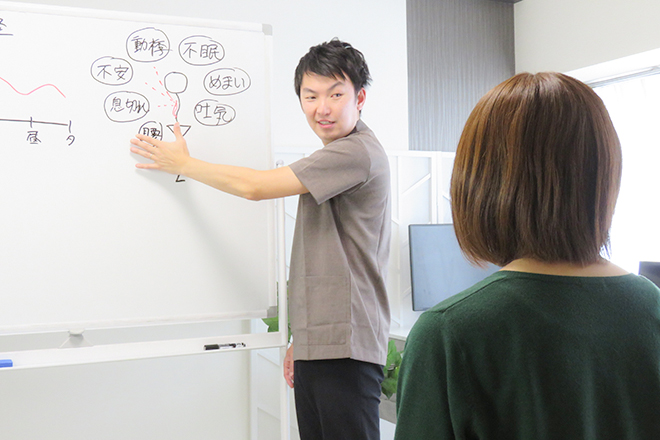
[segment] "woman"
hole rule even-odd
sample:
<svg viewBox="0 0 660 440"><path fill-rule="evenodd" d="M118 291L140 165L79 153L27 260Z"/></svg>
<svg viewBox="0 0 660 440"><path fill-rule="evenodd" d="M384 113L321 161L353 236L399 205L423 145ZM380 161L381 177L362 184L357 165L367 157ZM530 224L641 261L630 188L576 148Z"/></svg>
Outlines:
<svg viewBox="0 0 660 440"><path fill-rule="evenodd" d="M498 85L481 99L469 117L457 149L451 186L453 220L458 240L467 258L476 263L490 262L502 266L502 270L425 312L414 326L407 341L399 379L396 439L660 439L660 290L645 278L630 274L601 257L608 245L608 234L620 184L621 154L618 138L602 101L586 84L558 73L521 73Z"/></svg>

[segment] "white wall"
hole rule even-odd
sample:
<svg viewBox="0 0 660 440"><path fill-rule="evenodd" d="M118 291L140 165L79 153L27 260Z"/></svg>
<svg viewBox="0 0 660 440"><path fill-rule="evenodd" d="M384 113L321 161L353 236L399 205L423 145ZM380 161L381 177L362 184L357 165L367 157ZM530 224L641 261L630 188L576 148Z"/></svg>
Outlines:
<svg viewBox="0 0 660 440"><path fill-rule="evenodd" d="M256 433L250 433L249 354L237 353L121 362L71 367L0 372L0 420L1 438L9 440L40 439L94 440L113 439L247 439ZM306 123L293 89L293 72L299 59L311 46L335 37L348 41L364 53L374 78L362 116L388 150L406 150L408 146L406 31L406 0L335 0L331 3L308 0L164 0L22 0L22 2L235 21L259 22L273 25L273 78L272 127L274 150L322 146ZM249 332L250 324L240 323L227 324L226 332L233 333Z"/></svg>
<svg viewBox="0 0 660 440"><path fill-rule="evenodd" d="M660 48L660 27L657 22L660 15L660 3L656 0L523 0L514 6L515 25L516 71L556 71L567 72L654 49Z"/></svg>

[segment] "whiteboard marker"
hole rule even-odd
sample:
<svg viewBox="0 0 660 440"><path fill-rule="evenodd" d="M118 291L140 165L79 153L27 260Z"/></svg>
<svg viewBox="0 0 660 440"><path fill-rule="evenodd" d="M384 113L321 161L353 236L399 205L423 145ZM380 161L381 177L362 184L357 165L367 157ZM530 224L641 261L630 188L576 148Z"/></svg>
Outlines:
<svg viewBox="0 0 660 440"><path fill-rule="evenodd" d="M224 349L235 348L246 347L245 343L240 342L238 343L214 344L204 345L205 350L213 350Z"/></svg>

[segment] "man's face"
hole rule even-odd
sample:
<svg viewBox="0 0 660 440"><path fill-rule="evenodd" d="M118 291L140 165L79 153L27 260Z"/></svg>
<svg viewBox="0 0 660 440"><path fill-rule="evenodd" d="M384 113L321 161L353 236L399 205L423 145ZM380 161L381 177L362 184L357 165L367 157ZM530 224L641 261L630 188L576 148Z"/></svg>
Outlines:
<svg viewBox="0 0 660 440"><path fill-rule="evenodd" d="M301 106L310 126L325 145L337 139L347 136L354 128L360 116L360 111L365 103L366 95L365 89L361 89L357 96L352 82L346 78L335 78L320 76L312 73L308 73L303 76L300 91Z"/></svg>

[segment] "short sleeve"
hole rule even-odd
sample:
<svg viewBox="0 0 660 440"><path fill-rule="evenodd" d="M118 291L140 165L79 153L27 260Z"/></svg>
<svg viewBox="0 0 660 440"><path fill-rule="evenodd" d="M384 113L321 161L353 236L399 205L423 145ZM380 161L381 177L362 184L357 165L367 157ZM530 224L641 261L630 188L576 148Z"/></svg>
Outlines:
<svg viewBox="0 0 660 440"><path fill-rule="evenodd" d="M395 440L444 439L455 439L450 416L448 392L448 372L446 344L443 334L443 322L441 313L426 312L420 317L407 338L398 380L397 401L397 419Z"/></svg>
<svg viewBox="0 0 660 440"><path fill-rule="evenodd" d="M332 142L308 157L300 160L289 166L301 182L308 189L318 205L340 194L358 187L366 182L369 177L371 162L368 152L364 145L352 135Z"/></svg>

